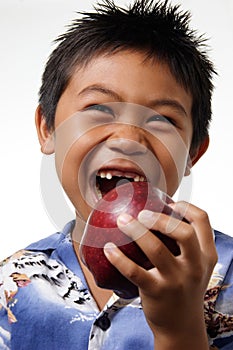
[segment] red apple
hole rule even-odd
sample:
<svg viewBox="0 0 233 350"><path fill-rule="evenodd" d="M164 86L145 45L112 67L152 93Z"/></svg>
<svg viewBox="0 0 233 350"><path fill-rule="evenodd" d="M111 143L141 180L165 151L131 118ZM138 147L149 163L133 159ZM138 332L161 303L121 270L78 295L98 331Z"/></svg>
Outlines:
<svg viewBox="0 0 233 350"><path fill-rule="evenodd" d="M117 224L117 218L121 213L126 212L136 218L138 214L141 210L146 209L156 212L164 213L168 215L175 215L171 208L167 204L172 202L171 198L159 190L153 187L147 182L128 182L108 192L97 204L95 208L90 215L85 229L80 247L81 258L84 263L92 273L97 285L103 288L114 290L117 295L124 298L133 298L138 296L138 288L121 274L107 259L104 254L103 249L104 245L108 242L112 242L119 247L123 253L135 262L146 269L152 268L153 266L146 256L136 243L118 229ZM158 236L174 255L180 255L180 249L174 240L157 231L151 231Z"/></svg>

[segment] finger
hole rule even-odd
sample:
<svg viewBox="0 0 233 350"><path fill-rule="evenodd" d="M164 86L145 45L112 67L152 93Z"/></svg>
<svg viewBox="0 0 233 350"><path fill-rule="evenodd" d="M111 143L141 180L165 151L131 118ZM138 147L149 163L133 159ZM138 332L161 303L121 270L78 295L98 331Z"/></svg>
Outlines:
<svg viewBox="0 0 233 350"><path fill-rule="evenodd" d="M195 206L183 201L170 205L174 211L178 213L181 216L186 218L195 231L200 245L201 250L213 258L216 264L217 256L213 231L210 223L209 218L207 213L201 209Z"/></svg>
<svg viewBox="0 0 233 350"><path fill-rule="evenodd" d="M152 282L150 274L144 269L140 266L135 263L125 255L121 252L121 251L116 245L111 242L108 242L104 247L104 251L105 255L112 265L114 265L122 275L123 275L129 280L136 285L141 288L143 288L143 286L148 284ZM153 279L153 283L157 283L155 281L155 276Z"/></svg>
<svg viewBox="0 0 233 350"><path fill-rule="evenodd" d="M152 233L143 225L137 220L127 214L124 214L119 216L117 221L119 229L123 232L136 242L136 243L143 251L154 266L155 266L164 273L168 272L171 273L171 268L174 268L174 257L169 250L158 237L157 237Z"/></svg>
<svg viewBox="0 0 233 350"><path fill-rule="evenodd" d="M151 230L155 230L160 232L172 239L177 243L181 251L181 255L185 258L194 260L200 257L200 246L196 235L193 227L187 223L180 220L180 219L160 213L159 214L148 210L142 210L138 216L138 220L145 226L151 229Z"/></svg>

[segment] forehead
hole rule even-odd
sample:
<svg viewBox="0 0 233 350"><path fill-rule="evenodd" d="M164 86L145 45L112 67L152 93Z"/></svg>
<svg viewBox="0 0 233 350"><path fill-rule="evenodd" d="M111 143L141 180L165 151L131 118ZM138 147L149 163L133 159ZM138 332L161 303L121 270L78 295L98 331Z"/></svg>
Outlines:
<svg viewBox="0 0 233 350"><path fill-rule="evenodd" d="M147 100L153 99L160 95L167 98L171 97L177 99L189 100L190 106L186 106L191 111L192 98L191 93L182 86L172 74L167 64L155 58L152 59L148 58L145 52L132 51L128 50L124 50L116 53L105 53L94 57L84 65L76 67L70 79L68 86L71 85L76 91L85 90L90 93L94 91L94 89L87 90L88 86L92 86L100 84L104 86L108 86L112 91L116 90L125 102L133 102L147 105Z"/></svg>

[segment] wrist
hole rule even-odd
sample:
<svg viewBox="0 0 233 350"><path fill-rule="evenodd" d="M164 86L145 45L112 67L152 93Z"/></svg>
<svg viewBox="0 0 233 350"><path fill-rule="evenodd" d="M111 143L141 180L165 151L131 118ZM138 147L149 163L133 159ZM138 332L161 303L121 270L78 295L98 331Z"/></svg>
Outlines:
<svg viewBox="0 0 233 350"><path fill-rule="evenodd" d="M183 333L183 334L178 335L160 336L162 335L156 336L155 337L155 349L158 350L209 350L209 348L208 339L206 334L200 335L199 333L198 337L193 337L192 335Z"/></svg>
<svg viewBox="0 0 233 350"><path fill-rule="evenodd" d="M180 324L175 324L167 329L159 327L156 327L156 329L151 328L154 335L155 342L155 346L156 350L209 350L208 338L204 318L204 314L203 317L193 318L191 323L186 319Z"/></svg>

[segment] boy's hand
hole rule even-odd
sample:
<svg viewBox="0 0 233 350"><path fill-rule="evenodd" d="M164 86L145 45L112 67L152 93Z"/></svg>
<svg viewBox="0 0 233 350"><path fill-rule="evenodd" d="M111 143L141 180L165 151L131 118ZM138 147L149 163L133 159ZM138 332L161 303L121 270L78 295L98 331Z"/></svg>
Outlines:
<svg viewBox="0 0 233 350"><path fill-rule="evenodd" d="M144 312L148 323L155 337L156 349L171 349L176 350L191 349L208 349L208 345L205 327L203 307L204 296L213 269L217 261L217 257L212 230L207 214L199 208L185 202L179 202L170 206L189 222L180 221L163 214L159 214L143 210L139 215L137 220L126 214L118 218L118 227L126 234L136 241L155 267L147 271L129 259L116 247L104 250L111 263L128 279L138 286ZM181 252L180 256L174 256L168 249L149 229L157 230L174 239L180 247ZM146 233L142 235L140 233L145 231L146 226Z"/></svg>

